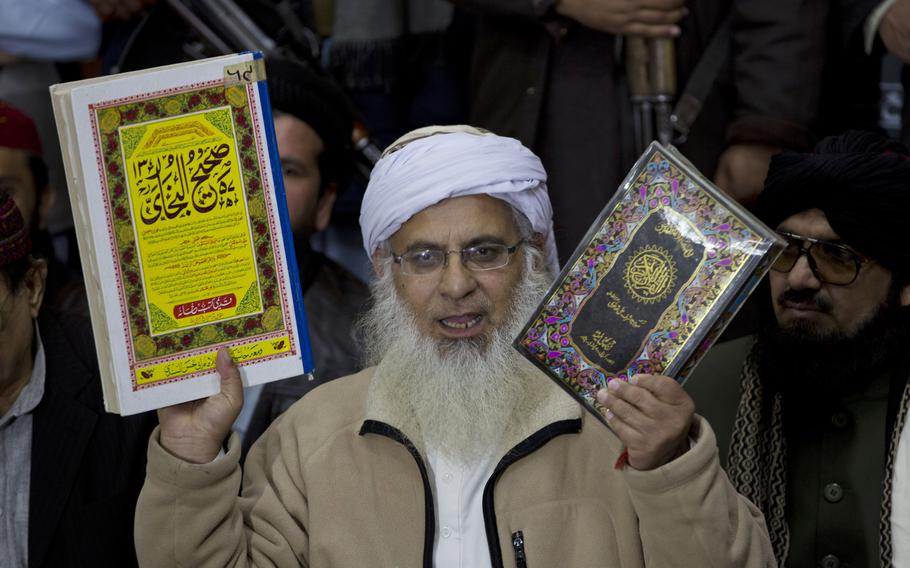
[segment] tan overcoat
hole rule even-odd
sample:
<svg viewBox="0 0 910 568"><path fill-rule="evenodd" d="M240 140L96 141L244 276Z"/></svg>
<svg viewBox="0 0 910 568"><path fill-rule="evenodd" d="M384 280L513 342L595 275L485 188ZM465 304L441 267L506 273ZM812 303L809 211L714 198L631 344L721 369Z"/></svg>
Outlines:
<svg viewBox="0 0 910 568"><path fill-rule="evenodd" d="M226 455L209 464L193 465L173 457L159 445L157 429L150 441L148 476L138 504L135 532L140 564L144 567L272 566L403 567L431 566L435 528L434 499L414 417L407 414L406 394L387 387L394 382L380 380L381 366L328 383L311 392L277 420L252 449L244 469L242 497L236 497L241 485L238 441L234 435ZM707 423L698 417L691 450L672 462L653 471L617 470L613 466L622 449L617 437L535 369L527 378L528 388L506 437L506 451L484 491L484 514L493 566L517 566L513 534L521 532L527 567L756 567L775 566L762 513L734 491L719 465L714 435Z"/></svg>

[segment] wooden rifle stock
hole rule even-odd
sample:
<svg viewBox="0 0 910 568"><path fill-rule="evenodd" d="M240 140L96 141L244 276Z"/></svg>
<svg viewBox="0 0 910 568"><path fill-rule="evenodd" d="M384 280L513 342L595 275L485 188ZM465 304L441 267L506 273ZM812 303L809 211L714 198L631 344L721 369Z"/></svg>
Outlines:
<svg viewBox="0 0 910 568"><path fill-rule="evenodd" d="M655 138L666 145L672 141L672 125L670 118L672 103L677 91L677 80L675 60L675 44L672 38L655 38L651 39L637 36L627 36L625 50L625 69L634 115L635 146L639 153Z"/></svg>
<svg viewBox="0 0 910 568"><path fill-rule="evenodd" d="M672 103L677 93L677 80L675 56L675 45L672 38L654 38L649 40L650 63L649 68L651 79L657 137L662 144L671 144L673 136L673 127L670 119Z"/></svg>

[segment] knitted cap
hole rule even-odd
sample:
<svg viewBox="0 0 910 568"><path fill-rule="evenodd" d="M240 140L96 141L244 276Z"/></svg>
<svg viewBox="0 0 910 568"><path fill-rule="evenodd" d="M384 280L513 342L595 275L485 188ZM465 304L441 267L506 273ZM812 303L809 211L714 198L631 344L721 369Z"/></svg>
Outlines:
<svg viewBox="0 0 910 568"><path fill-rule="evenodd" d="M21 214L13 199L7 194L0 194L0 267L9 265L27 256L31 249L31 242Z"/></svg>

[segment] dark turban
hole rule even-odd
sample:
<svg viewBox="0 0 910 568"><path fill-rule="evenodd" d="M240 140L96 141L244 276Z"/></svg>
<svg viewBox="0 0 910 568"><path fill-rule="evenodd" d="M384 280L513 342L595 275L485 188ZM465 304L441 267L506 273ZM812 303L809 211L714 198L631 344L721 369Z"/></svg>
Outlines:
<svg viewBox="0 0 910 568"><path fill-rule="evenodd" d="M888 269L904 278L910 271L910 248L907 237L910 226L910 150L904 145L869 132L849 131L842 135L827 137L819 142L812 153L783 153L772 158L764 189L758 200L757 213L764 222L773 228L792 215L814 208L822 210L832 228L843 241L875 259Z"/></svg>
<svg viewBox="0 0 910 568"><path fill-rule="evenodd" d="M341 181L351 167L353 122L351 112L346 103L346 95L327 77L321 75L299 62L281 58L271 58L266 60L266 70L270 101L273 109L289 114L308 124L323 141L324 151L318 160L323 181Z"/></svg>

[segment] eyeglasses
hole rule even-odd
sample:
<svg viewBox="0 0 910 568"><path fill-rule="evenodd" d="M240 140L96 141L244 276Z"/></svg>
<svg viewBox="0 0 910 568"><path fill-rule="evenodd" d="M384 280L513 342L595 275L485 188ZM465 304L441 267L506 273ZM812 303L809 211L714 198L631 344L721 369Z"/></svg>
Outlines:
<svg viewBox="0 0 910 568"><path fill-rule="evenodd" d="M854 282L858 276L862 266L871 260L845 245L798 235L781 231L777 232L787 240L787 245L770 269L780 272L790 272L801 256L805 255L812 273L819 281L834 285L848 285Z"/></svg>
<svg viewBox="0 0 910 568"><path fill-rule="evenodd" d="M433 274L448 264L448 256L454 253L459 254L463 265L473 271L485 271L497 269L506 266L517 249L525 241L521 240L513 246L492 243L475 245L459 250L425 249L406 252L400 255L392 254L393 262L401 265L401 272L406 275L412 275L419 276Z"/></svg>

